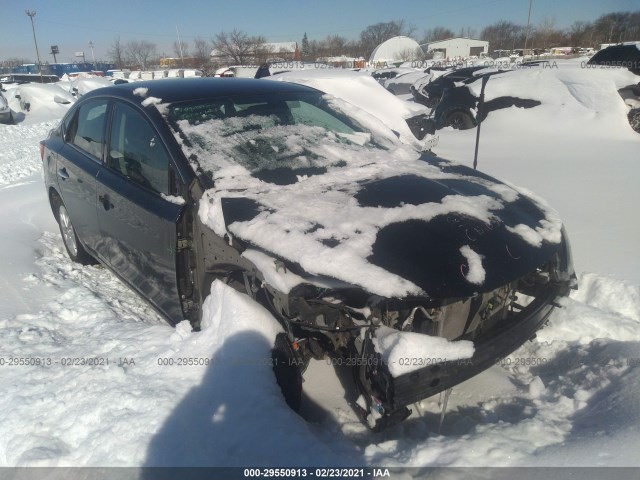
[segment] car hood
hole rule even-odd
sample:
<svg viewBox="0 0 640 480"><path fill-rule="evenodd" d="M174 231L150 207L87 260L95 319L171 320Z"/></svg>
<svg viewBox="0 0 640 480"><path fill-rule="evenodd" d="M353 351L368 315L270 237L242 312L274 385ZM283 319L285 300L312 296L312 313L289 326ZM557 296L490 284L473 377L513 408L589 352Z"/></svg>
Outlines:
<svg viewBox="0 0 640 480"><path fill-rule="evenodd" d="M473 170L435 157L424 156L413 161L390 161L383 165L376 163L341 168L281 169L244 175L237 170L218 176L215 188L206 192L201 202L200 218L220 235L227 235L290 265L296 272L333 278L385 297L425 296L436 299L463 297L492 290L512 281L542 265L560 249L562 225L556 213L541 200Z"/></svg>

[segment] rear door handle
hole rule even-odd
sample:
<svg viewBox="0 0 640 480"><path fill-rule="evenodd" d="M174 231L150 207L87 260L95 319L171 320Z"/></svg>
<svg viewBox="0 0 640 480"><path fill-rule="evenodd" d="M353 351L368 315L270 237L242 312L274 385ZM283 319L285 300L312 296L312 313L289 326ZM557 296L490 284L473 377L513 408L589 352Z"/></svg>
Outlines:
<svg viewBox="0 0 640 480"><path fill-rule="evenodd" d="M59 177L63 180L67 180L69 178L69 174L67 173L66 168L61 168L63 169L58 169L57 173Z"/></svg>

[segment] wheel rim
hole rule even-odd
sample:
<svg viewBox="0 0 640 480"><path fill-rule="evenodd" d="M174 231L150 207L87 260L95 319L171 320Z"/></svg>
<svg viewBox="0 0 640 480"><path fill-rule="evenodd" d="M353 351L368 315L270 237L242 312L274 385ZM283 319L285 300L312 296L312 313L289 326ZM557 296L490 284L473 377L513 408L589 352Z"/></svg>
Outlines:
<svg viewBox="0 0 640 480"><path fill-rule="evenodd" d="M454 128L455 129L460 129L464 124L464 119L462 115L458 113L457 114L453 114L450 118L449 122L450 126Z"/></svg>
<svg viewBox="0 0 640 480"><path fill-rule="evenodd" d="M73 256L77 256L77 247L75 233L69 217L65 207L61 206L59 210L59 214L60 226L64 242L67 249L71 252Z"/></svg>

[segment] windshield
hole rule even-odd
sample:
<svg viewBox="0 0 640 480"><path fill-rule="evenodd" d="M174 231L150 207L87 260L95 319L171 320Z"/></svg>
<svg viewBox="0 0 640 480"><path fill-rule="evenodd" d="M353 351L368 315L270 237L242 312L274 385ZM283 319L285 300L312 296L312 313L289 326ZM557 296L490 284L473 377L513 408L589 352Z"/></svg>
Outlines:
<svg viewBox="0 0 640 480"><path fill-rule="evenodd" d="M372 150L379 151L385 148L373 140L372 135L354 120L335 108L333 100L319 92L305 93L286 93L225 97L171 104L167 112L169 124L181 138L183 151L196 168L209 177L222 167L238 164L253 172L286 168L297 169L346 165L351 158L369 155Z"/></svg>

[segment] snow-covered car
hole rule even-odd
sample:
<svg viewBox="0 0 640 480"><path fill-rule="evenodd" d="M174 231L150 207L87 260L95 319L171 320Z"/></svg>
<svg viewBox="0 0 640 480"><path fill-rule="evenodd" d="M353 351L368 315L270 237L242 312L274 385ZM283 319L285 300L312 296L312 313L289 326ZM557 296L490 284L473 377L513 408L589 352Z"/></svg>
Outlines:
<svg viewBox="0 0 640 480"><path fill-rule="evenodd" d="M409 67L398 67L396 68L390 68L378 69L372 72L371 76L394 95L408 94L410 84L412 84L419 78L426 74L421 70Z"/></svg>
<svg viewBox="0 0 640 480"><path fill-rule="evenodd" d="M415 101L430 108L435 108L440 100L445 89L454 87L456 83L470 80L480 76L485 73L497 71L495 68L489 68L485 66L475 66L456 69L452 71L446 71L443 75L437 76L433 76L430 81L424 82L418 81L412 85L410 89Z"/></svg>
<svg viewBox="0 0 640 480"><path fill-rule="evenodd" d="M20 109L24 112L36 112L41 109L54 110L59 110L61 115L77 100L68 92L55 83L43 84L30 83L20 85L9 92L19 101Z"/></svg>
<svg viewBox="0 0 640 480"><path fill-rule="evenodd" d="M2 92L0 90L0 123L8 124L13 123L13 118L11 110L7 101Z"/></svg>
<svg viewBox="0 0 640 480"><path fill-rule="evenodd" d="M411 102L402 101L389 92L367 73L340 69L305 69L276 74L265 78L270 81L282 81L296 83L312 87L346 101L355 107L363 110L376 117L391 129L396 132L401 141L420 150L429 150L437 145L438 137L433 135L434 127L428 116L429 111L421 105Z"/></svg>
<svg viewBox="0 0 640 480"><path fill-rule="evenodd" d="M605 68L626 68L633 73L640 75L640 41L633 44L612 45L595 53L588 61L587 65L596 68L599 66Z"/></svg>
<svg viewBox="0 0 640 480"><path fill-rule="evenodd" d="M70 81L70 93L76 97L80 97L92 90L109 86L114 84L109 78L94 76L80 76Z"/></svg>
<svg viewBox="0 0 640 480"><path fill-rule="evenodd" d="M411 86L425 77L431 77L430 69L414 70L410 71L404 71L394 77L384 81L382 84L387 90L395 95L406 95L411 94Z"/></svg>
<svg viewBox="0 0 640 480"><path fill-rule="evenodd" d="M96 90L81 97L41 146L47 194L68 254L75 261L88 264L97 258L155 307L172 325L188 319L198 328L203 309L214 308L205 301L215 281L228 284L263 305L283 326L273 348L272 364L287 403L295 409L300 405L303 371L311 358L326 358L351 369L360 397L354 406L373 428L381 428L408 417L408 405L447 389L490 367L534 336L575 282L567 236L556 212L532 194L519 191L484 174L408 147L384 123L347 103L303 85L259 80L195 79L144 82Z"/></svg>

